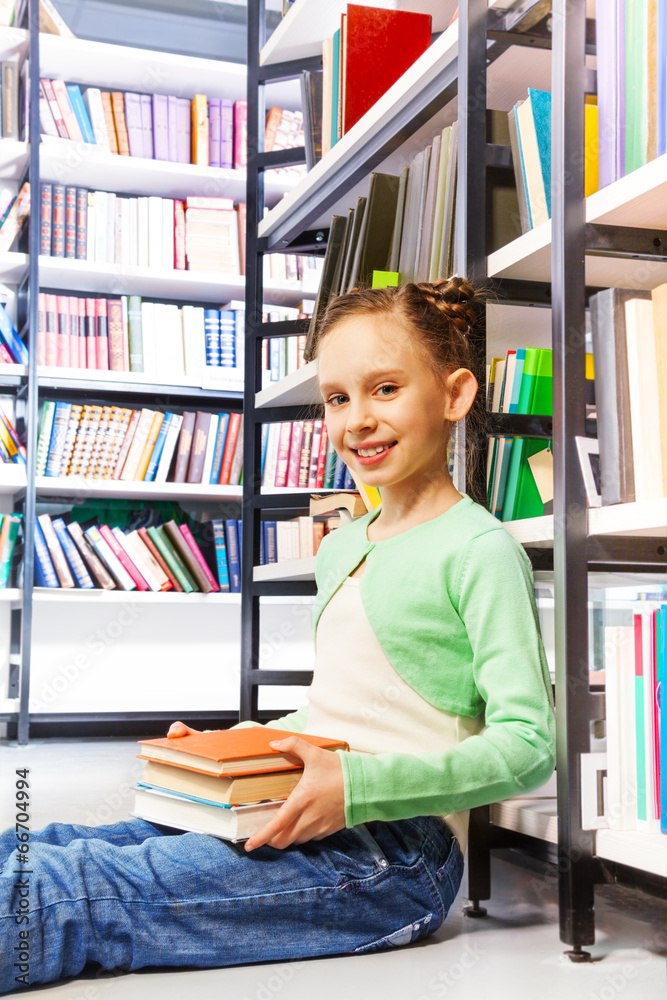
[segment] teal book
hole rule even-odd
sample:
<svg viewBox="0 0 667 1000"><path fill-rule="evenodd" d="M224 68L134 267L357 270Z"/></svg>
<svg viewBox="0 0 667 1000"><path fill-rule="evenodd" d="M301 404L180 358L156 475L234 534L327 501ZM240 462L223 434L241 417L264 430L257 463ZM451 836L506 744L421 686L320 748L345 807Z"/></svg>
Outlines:
<svg viewBox="0 0 667 1000"><path fill-rule="evenodd" d="M551 219L551 96L549 92L528 88L528 93L531 106L535 131L537 142L548 215Z"/></svg>
<svg viewBox="0 0 667 1000"><path fill-rule="evenodd" d="M517 349L514 373L508 412L513 413L517 413L521 385L522 375L526 352L526 349Z"/></svg>
<svg viewBox="0 0 667 1000"><path fill-rule="evenodd" d="M68 84L66 87L70 100L71 104L85 142L92 144L96 143L95 137L87 110L83 100L79 85L75 84Z"/></svg>
<svg viewBox="0 0 667 1000"><path fill-rule="evenodd" d="M213 531L218 580L220 590L226 592L230 592L230 582L224 521L221 519L215 519L211 521Z"/></svg>
<svg viewBox="0 0 667 1000"><path fill-rule="evenodd" d="M547 448L549 443L543 439L516 438L513 445L508 470L501 520L509 521L544 515L544 507L528 461L529 457Z"/></svg>
<svg viewBox="0 0 667 1000"><path fill-rule="evenodd" d="M332 108L331 131L331 148L335 145L338 140L338 132L339 110L341 97L340 92L340 71L341 49L341 33L339 28L333 36L332 85Z"/></svg>
<svg viewBox="0 0 667 1000"><path fill-rule="evenodd" d="M4 517L9 517L11 521L0 559L0 588L6 588L8 584L11 567L12 559L17 540L22 517L21 513L5 514Z"/></svg>

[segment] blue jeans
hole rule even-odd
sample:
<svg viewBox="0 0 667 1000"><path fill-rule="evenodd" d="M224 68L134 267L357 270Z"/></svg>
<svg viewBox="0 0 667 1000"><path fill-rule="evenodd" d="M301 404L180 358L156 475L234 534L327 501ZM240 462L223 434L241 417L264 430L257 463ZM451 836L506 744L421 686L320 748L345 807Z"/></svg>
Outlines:
<svg viewBox="0 0 667 1000"><path fill-rule="evenodd" d="M137 819L93 827L53 823L30 835L28 866L16 862L17 843L14 829L0 836L0 993L20 989L22 983L44 983L79 974L88 961L107 969L135 970L147 966L211 967L390 949L428 936L441 925L457 893L463 873L463 859L458 843L442 819L433 816L390 822L376 822L342 830L323 839L280 850L266 845L246 854L243 845L200 834L185 833ZM27 912L30 922L18 923Z"/></svg>

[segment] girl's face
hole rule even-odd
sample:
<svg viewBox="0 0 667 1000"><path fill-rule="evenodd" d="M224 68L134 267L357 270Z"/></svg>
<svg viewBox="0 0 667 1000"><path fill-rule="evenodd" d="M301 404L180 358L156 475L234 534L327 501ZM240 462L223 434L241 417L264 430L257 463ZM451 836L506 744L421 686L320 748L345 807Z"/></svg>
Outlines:
<svg viewBox="0 0 667 1000"><path fill-rule="evenodd" d="M391 316L361 316L341 320L323 339L318 356L318 377L325 405L325 419L335 451L355 475L368 485L380 487L397 486L420 489L428 476L442 478L446 459L445 437L450 410L448 393L431 369L420 348L402 326Z"/></svg>

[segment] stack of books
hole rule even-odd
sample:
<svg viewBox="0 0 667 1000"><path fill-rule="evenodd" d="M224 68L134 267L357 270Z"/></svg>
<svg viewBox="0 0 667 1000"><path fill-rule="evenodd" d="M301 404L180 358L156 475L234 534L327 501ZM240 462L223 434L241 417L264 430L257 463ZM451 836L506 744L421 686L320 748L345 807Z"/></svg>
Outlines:
<svg viewBox="0 0 667 1000"><path fill-rule="evenodd" d="M233 841L247 839L269 822L297 784L303 771L300 759L271 748L269 743L295 734L314 746L333 751L339 749L350 751L345 741L262 727L249 728L191 734L176 738L159 738L139 741L141 752L136 756L147 761L142 778L136 785L133 816L178 829L207 834Z"/></svg>

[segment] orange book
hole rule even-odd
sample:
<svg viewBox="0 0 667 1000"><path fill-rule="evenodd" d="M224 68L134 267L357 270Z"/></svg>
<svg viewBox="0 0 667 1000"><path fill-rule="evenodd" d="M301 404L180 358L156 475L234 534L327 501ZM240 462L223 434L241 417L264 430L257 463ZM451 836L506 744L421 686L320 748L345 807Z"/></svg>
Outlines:
<svg viewBox="0 0 667 1000"><path fill-rule="evenodd" d="M110 151L115 154L119 152L112 107L111 93L105 91L101 91L101 98L104 112L105 124L110 146Z"/></svg>
<svg viewBox="0 0 667 1000"><path fill-rule="evenodd" d="M124 101L124 96L123 92L116 91L111 93L111 102L119 154L129 156L129 142L125 118Z"/></svg>
<svg viewBox="0 0 667 1000"><path fill-rule="evenodd" d="M124 441L130 419L133 411L129 408L120 408L115 416L113 425L109 430L110 441L108 451L104 459L104 465L101 471L101 478L109 479L113 477L113 474L120 449Z"/></svg>
<svg viewBox="0 0 667 1000"><path fill-rule="evenodd" d="M343 749L349 752L349 744L345 741L299 733L295 734L262 726L200 733L174 738L163 737L138 741L143 752L138 754L138 758L164 762L201 773L229 776L235 775L267 773L277 771L302 769L303 763L293 755L285 754L269 746L270 741L283 739L291 735L297 735L312 745L327 750Z"/></svg>
<svg viewBox="0 0 667 1000"><path fill-rule="evenodd" d="M139 459L134 476L134 480L143 480L157 437L165 416L164 412L157 411L153 419L146 442Z"/></svg>
<svg viewBox="0 0 667 1000"><path fill-rule="evenodd" d="M191 106L192 119L191 136L191 153L192 163L209 166L209 128L207 99L205 95L198 94L192 99Z"/></svg>
<svg viewBox="0 0 667 1000"><path fill-rule="evenodd" d="M135 408L131 413L125 434L119 451L111 478L116 479L120 479L121 473L140 418L141 410Z"/></svg>
<svg viewBox="0 0 667 1000"><path fill-rule="evenodd" d="M238 226L239 256L240 274L245 276L245 255L246 233L246 202L241 202L236 206Z"/></svg>
<svg viewBox="0 0 667 1000"><path fill-rule="evenodd" d="M218 484L229 484L229 478L231 469L231 465L241 422L241 413L231 413L229 421L222 461L220 474L218 480Z"/></svg>
<svg viewBox="0 0 667 1000"><path fill-rule="evenodd" d="M283 109L273 106L267 114L265 130L264 151L267 152L272 151L278 128L282 119Z"/></svg>

